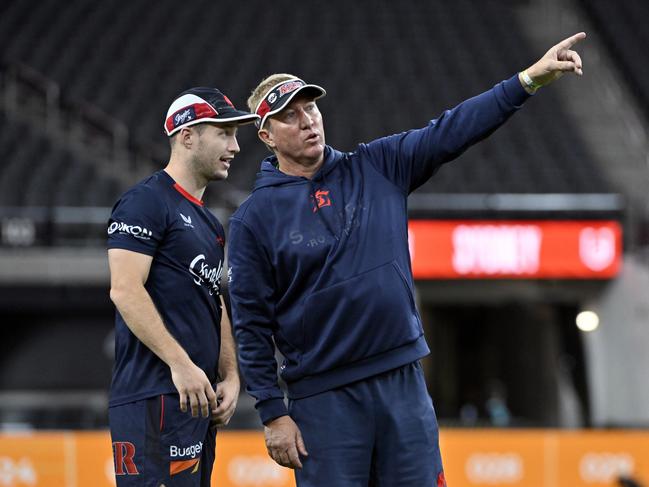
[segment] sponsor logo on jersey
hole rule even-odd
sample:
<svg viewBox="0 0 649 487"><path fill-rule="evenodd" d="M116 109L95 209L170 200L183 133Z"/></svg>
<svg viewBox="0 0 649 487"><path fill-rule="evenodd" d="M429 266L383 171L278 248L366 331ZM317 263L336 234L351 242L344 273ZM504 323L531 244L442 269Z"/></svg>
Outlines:
<svg viewBox="0 0 649 487"><path fill-rule="evenodd" d="M184 225L188 227L194 228L192 224L191 216L186 216L181 213L179 214L184 222Z"/></svg>
<svg viewBox="0 0 649 487"><path fill-rule="evenodd" d="M220 293L220 281L223 270L223 262L219 261L218 266L214 267L210 267L204 254L200 254L191 261L189 268L189 272L194 278L194 283L200 286L205 285L207 286L210 294L211 295Z"/></svg>
<svg viewBox="0 0 649 487"><path fill-rule="evenodd" d="M190 475L194 474L199 471L200 462L200 458L184 460L171 461L169 465L169 470L170 476L173 476L190 469L193 468L190 473Z"/></svg>
<svg viewBox="0 0 649 487"><path fill-rule="evenodd" d="M200 457L203 447L202 441L195 444L188 446L182 446L170 445L169 454L171 459L169 470L170 475L173 476L186 470L193 469L189 474L194 474L198 471L200 463Z"/></svg>
<svg viewBox="0 0 649 487"><path fill-rule="evenodd" d="M115 475L119 476L124 475L139 475L137 467L134 461L136 450L135 445L130 442L120 441L113 443L115 466Z"/></svg>
<svg viewBox="0 0 649 487"><path fill-rule="evenodd" d="M199 441L197 444L192 445L185 447L173 445L170 446L170 454L169 452L171 458L183 457L187 457L194 458L201 454L203 447L203 443Z"/></svg>
<svg viewBox="0 0 649 487"><path fill-rule="evenodd" d="M140 239L144 240L148 240L152 237L153 233L149 230L142 226L136 225L130 225L126 223L114 221L109 226L107 231L110 236L116 232L120 234L127 234Z"/></svg>

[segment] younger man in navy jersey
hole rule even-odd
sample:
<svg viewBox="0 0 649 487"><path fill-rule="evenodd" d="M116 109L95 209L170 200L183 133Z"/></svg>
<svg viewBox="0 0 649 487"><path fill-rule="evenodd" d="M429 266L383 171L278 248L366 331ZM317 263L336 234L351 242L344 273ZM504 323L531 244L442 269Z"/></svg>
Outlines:
<svg viewBox="0 0 649 487"><path fill-rule="evenodd" d="M220 292L223 269L225 236L222 225L204 206L201 199L208 182L226 179L232 159L239 151L236 135L238 126L255 121L259 116L237 110L225 95L213 88L193 88L180 94L169 108L164 126L171 143L171 156L167 166L127 191L114 206L108 228L108 253L111 276L110 296L116 307L116 357L109 403L109 417L118 486L186 486L199 487L209 486L215 451L216 426L227 424L234 412L240 387L231 328Z"/></svg>

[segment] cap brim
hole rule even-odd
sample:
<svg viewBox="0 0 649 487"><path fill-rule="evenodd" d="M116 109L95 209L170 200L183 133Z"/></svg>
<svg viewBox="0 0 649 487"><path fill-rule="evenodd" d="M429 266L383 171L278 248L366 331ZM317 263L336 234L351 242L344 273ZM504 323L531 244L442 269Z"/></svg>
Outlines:
<svg viewBox="0 0 649 487"><path fill-rule="evenodd" d="M289 94L282 105L266 113L263 118L260 119L259 124L259 128L261 129L267 118L271 117L280 112L299 94L306 94L314 99L318 99L326 95L326 90L320 86L313 84L305 84Z"/></svg>
<svg viewBox="0 0 649 487"><path fill-rule="evenodd" d="M215 123L230 123L235 122L239 125L243 125L251 123L260 118L258 115L247 112L236 110L229 113L225 116L208 119L202 119L199 121L209 121Z"/></svg>
<svg viewBox="0 0 649 487"><path fill-rule="evenodd" d="M179 126L170 131L167 130L166 125L164 129L168 137L171 136L183 128L203 123L228 124L234 123L237 125L244 125L253 123L261 118L258 115L238 110L232 110L227 115L214 117L208 117L192 120L192 121Z"/></svg>
<svg viewBox="0 0 649 487"><path fill-rule="evenodd" d="M313 84L307 84L295 90L296 91L290 95L289 100L299 93L307 91L312 95L314 99L316 99L326 95L326 91L321 87L317 85Z"/></svg>
<svg viewBox="0 0 649 487"><path fill-rule="evenodd" d="M290 93L285 102L279 107L275 109L268 112L265 116L271 116L277 113L286 107L298 94L302 93L313 97L313 99L317 99L322 97L326 95L326 91L321 87L317 85L311 84L307 84L303 86Z"/></svg>

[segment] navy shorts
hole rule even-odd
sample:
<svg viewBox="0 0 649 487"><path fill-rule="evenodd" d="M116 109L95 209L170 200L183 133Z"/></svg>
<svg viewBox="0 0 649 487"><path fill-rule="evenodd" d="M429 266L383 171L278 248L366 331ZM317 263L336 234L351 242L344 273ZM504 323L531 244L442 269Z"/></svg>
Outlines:
<svg viewBox="0 0 649 487"><path fill-rule="evenodd" d="M421 365L416 362L397 369L336 389L301 399L289 401L289 414L300 428L309 456L301 458L303 469L295 471L297 487L393 487L397 486L420 487L446 487L438 441L438 427L431 399L427 391Z"/></svg>
<svg viewBox="0 0 649 487"><path fill-rule="evenodd" d="M210 426L210 419L201 417L195 418L189 413L180 412L179 397L176 393L163 395L109 408L109 423L111 432L117 487L158 487L162 485L169 487L209 487L215 455L216 428Z"/></svg>

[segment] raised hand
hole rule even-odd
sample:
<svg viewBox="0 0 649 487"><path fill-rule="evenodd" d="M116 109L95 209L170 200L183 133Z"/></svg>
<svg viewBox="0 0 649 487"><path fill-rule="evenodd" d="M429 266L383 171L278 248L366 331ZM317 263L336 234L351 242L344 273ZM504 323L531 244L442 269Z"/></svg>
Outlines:
<svg viewBox="0 0 649 487"><path fill-rule="evenodd" d="M572 72L579 76L583 75L583 66L581 58L577 52L571 49L573 45L582 40L587 36L583 31L563 40L548 50L542 58L525 71L533 83L533 90L551 83L567 72ZM524 86L528 85L521 74L521 82Z"/></svg>

